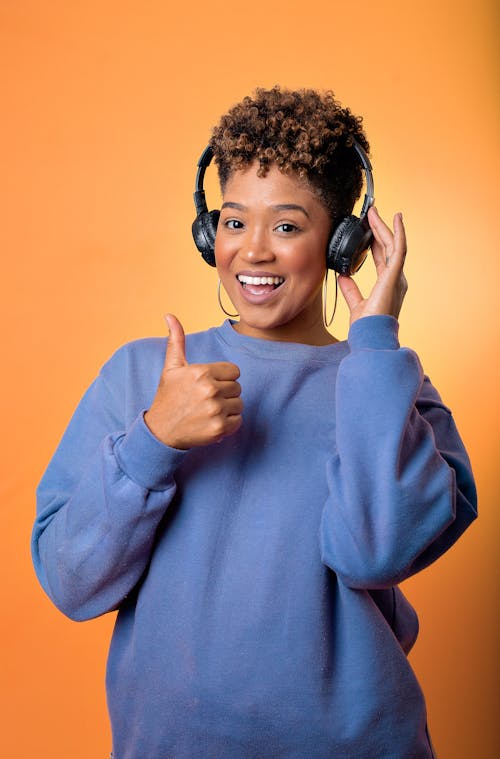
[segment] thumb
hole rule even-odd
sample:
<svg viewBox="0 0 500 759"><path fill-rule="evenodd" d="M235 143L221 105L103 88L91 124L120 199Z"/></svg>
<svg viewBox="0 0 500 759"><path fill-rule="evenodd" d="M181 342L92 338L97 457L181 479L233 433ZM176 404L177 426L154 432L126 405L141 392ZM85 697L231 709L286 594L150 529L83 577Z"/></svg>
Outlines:
<svg viewBox="0 0 500 759"><path fill-rule="evenodd" d="M338 277L338 284L344 298L350 311L352 311L363 299L360 291L357 285L350 276L340 275Z"/></svg>
<svg viewBox="0 0 500 759"><path fill-rule="evenodd" d="M165 369L167 370L184 366L188 366L185 353L185 334L182 326L177 317L172 314L168 314L164 316L169 330L169 337L167 347L165 362Z"/></svg>

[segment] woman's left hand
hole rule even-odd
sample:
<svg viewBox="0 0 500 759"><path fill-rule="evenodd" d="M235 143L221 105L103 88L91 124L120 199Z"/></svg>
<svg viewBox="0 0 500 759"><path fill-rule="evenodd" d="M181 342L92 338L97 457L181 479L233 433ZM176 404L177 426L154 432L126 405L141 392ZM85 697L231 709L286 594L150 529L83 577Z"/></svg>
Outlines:
<svg viewBox="0 0 500 759"><path fill-rule="evenodd" d="M384 314L391 315L398 318L402 303L408 287L403 269L406 253L406 237L401 213L394 215L394 232L388 227L379 215L376 207L371 207L368 212L368 220L374 236L371 247L377 275L377 280L368 297L364 298L358 286L350 276L339 274L338 283L350 311L350 324L365 316Z"/></svg>

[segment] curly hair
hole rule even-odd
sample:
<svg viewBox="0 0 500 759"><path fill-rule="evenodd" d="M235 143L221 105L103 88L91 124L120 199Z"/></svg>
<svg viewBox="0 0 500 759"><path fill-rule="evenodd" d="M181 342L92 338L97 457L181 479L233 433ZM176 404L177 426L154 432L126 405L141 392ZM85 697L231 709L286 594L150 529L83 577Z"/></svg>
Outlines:
<svg viewBox="0 0 500 759"><path fill-rule="evenodd" d="M257 88L253 97L247 96L222 116L219 123L213 130L210 142L215 157L222 191L233 172L247 167L255 161L259 162L257 174L262 177L268 172L270 165L275 164L284 174L294 173L301 179L305 180L324 204L334 224L339 219L351 213L356 199L360 196L364 172L352 144L356 141L369 153L369 144L361 126L362 118L353 115L348 108L343 108L330 90L322 93L312 89L288 90L277 85L270 89Z"/></svg>

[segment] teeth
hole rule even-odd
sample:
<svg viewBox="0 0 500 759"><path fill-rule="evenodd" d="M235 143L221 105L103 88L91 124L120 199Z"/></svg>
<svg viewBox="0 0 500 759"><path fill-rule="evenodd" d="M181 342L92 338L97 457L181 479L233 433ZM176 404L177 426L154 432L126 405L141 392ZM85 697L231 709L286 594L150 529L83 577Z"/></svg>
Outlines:
<svg viewBox="0 0 500 759"><path fill-rule="evenodd" d="M284 278L279 276L271 277L254 277L243 275L238 275L237 278L242 284L259 285L271 284L278 285L284 283Z"/></svg>

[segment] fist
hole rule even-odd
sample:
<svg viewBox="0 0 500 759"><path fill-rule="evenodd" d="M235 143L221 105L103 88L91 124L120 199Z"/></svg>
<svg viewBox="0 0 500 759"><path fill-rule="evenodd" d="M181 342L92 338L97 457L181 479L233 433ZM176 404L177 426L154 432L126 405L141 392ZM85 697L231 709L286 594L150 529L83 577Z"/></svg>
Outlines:
<svg viewBox="0 0 500 759"><path fill-rule="evenodd" d="M188 364L185 353L185 334L182 326L176 317L169 314L166 318L169 328L169 337L164 365L156 395L144 418L148 427L155 436L165 444L178 449L186 449L218 442L237 431L242 423L242 414L241 388L237 380L240 374L238 366L228 362L219 362L204 364Z"/></svg>

